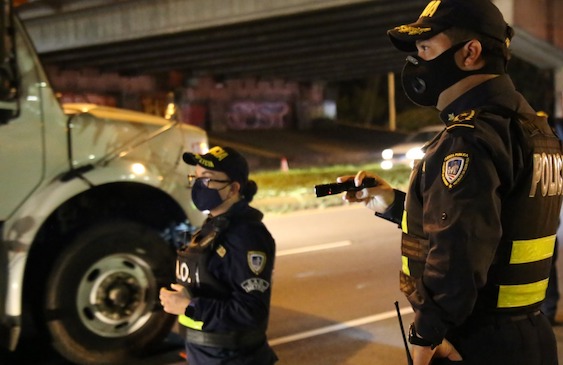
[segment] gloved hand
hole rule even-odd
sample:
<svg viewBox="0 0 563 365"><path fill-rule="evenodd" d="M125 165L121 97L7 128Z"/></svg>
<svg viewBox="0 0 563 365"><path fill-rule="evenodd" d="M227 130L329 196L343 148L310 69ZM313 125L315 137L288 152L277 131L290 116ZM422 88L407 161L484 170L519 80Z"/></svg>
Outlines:
<svg viewBox="0 0 563 365"><path fill-rule="evenodd" d="M392 204L395 198L395 193L392 187L383 179L377 175L363 171L359 171L355 176L350 175L346 176L341 176L337 178L337 182L342 182L353 179L356 186L360 186L364 178L369 177L375 178L378 184L374 187L369 188L365 188L356 192L352 191L346 192L343 197L344 200L348 202L363 202L366 207L376 212L382 213Z"/></svg>

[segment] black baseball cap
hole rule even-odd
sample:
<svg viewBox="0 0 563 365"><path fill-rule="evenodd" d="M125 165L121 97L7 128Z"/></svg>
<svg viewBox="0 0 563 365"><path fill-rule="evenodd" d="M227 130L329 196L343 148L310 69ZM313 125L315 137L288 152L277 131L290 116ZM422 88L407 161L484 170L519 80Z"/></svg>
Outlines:
<svg viewBox="0 0 563 365"><path fill-rule="evenodd" d="M410 52L417 51L415 41L429 39L449 28L454 26L458 28L466 29L487 36L508 46L513 33L512 28L506 23L500 10L489 0L432 0L427 5L416 22L395 27L387 32L394 46L401 51Z"/></svg>
<svg viewBox="0 0 563 365"><path fill-rule="evenodd" d="M246 159L238 152L232 148L228 147L215 146L209 150L206 154L201 155L187 152L183 154L183 161L190 165L198 165L206 169L223 172L232 180L240 183L243 188L248 181L249 169Z"/></svg>

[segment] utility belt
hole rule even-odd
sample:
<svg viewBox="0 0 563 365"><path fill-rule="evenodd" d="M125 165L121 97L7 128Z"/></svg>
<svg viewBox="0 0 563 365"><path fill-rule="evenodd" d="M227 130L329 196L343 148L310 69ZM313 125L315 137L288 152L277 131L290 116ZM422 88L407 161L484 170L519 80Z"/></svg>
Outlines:
<svg viewBox="0 0 563 365"><path fill-rule="evenodd" d="M482 327L491 325L494 326L500 326L505 324L518 322L526 320L531 320L534 324L538 319L541 314L540 310L525 313L512 314L506 313L487 313L473 314L468 318L463 326L478 327Z"/></svg>
<svg viewBox="0 0 563 365"><path fill-rule="evenodd" d="M260 329L256 330L230 332L226 333L215 333L205 332L189 328L185 328L186 341L192 344L204 346L224 348L226 349L233 350L258 346L266 340L266 336L265 331Z"/></svg>

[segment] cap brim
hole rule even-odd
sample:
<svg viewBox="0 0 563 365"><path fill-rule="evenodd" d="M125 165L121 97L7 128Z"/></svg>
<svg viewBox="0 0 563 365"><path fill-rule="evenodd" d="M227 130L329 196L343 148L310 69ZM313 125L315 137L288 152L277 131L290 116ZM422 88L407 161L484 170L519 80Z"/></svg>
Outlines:
<svg viewBox="0 0 563 365"><path fill-rule="evenodd" d="M197 165L197 160L194 154L192 153L187 152L182 155L182 157L184 162L190 165Z"/></svg>
<svg viewBox="0 0 563 365"><path fill-rule="evenodd" d="M422 23L420 20L414 23L399 26L389 30L387 33L395 48L401 51L408 52L417 52L416 41L421 40L429 39L448 28L446 25L428 24Z"/></svg>

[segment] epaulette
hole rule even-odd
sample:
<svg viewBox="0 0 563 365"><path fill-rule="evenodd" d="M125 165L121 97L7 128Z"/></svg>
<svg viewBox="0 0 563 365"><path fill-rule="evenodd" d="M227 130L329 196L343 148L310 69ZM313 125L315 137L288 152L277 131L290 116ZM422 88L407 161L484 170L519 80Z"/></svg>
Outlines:
<svg viewBox="0 0 563 365"><path fill-rule="evenodd" d="M448 115L447 127L445 128L449 131L455 128L471 128L471 129L475 128L474 121L479 111L475 109L471 109L471 110L460 113L456 115L452 114Z"/></svg>

